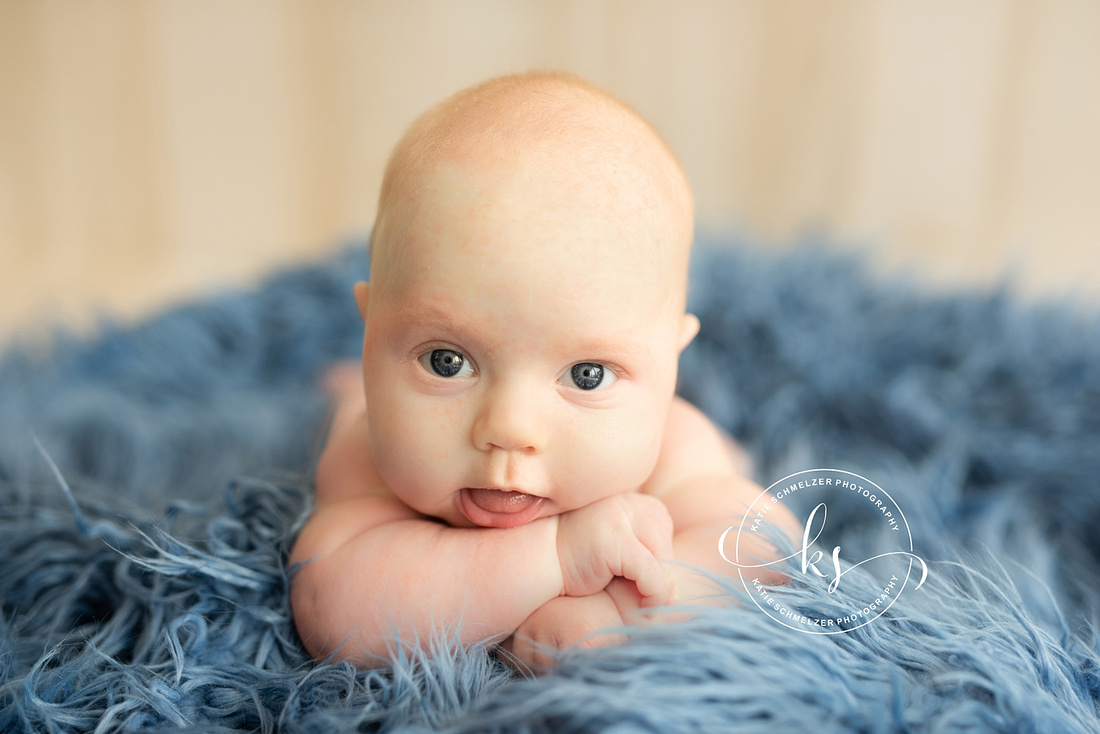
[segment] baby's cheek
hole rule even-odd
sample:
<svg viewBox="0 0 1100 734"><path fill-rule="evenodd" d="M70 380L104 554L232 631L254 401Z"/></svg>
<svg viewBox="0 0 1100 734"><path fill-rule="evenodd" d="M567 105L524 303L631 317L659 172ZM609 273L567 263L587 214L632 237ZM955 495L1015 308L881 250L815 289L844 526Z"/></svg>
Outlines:
<svg viewBox="0 0 1100 734"><path fill-rule="evenodd" d="M466 424L465 415L465 401L461 399L434 402L426 411L427 422L438 433L444 435L451 441L467 437L468 431L463 429Z"/></svg>
<svg viewBox="0 0 1100 734"><path fill-rule="evenodd" d="M421 437L424 429L408 416L383 410L369 410L370 449L384 481L393 489L393 484L403 480L402 475L417 464L417 454L424 449L424 442Z"/></svg>
<svg viewBox="0 0 1100 734"><path fill-rule="evenodd" d="M641 486L652 472L656 464L661 443L662 431L655 428L646 415L624 420L618 420L601 430L598 441L592 441L589 447L589 461L597 474L602 476L604 482L617 486L619 491L628 491Z"/></svg>

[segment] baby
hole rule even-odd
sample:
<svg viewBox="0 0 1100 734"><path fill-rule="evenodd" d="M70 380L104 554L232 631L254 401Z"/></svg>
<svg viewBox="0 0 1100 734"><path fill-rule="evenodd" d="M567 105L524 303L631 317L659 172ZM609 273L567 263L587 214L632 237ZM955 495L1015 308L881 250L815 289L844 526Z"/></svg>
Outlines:
<svg viewBox="0 0 1100 734"><path fill-rule="evenodd" d="M292 580L291 603L306 650L318 659L334 656L364 667L380 665L396 639L426 645L434 628L456 628L462 642L492 639L504 643L516 663L540 670L553 661L547 650L611 641L592 633L643 620L649 607L702 598L714 590L694 568L729 574L717 548L721 531L740 520L761 489L744 478L733 444L698 411L674 396L678 356L697 333L698 320L684 311L694 208L688 184L673 155L648 124L616 98L574 77L556 74L526 74L495 79L457 94L420 117L397 145L385 173L371 244L371 283L357 283L354 293L365 327L361 379L329 378L338 408L317 475L316 508L294 546L290 562L302 564ZM776 550L761 540L747 553L774 559ZM788 518L791 537L801 537L798 522Z"/></svg>

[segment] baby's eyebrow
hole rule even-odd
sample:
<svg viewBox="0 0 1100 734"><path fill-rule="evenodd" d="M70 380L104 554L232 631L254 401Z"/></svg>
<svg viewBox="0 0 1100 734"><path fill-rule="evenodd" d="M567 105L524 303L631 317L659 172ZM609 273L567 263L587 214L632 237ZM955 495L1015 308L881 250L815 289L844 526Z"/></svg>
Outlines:
<svg viewBox="0 0 1100 734"><path fill-rule="evenodd" d="M619 331L575 334L551 344L559 351L568 353L570 359L612 362L626 369L628 364L644 358L652 351L647 338L629 335ZM493 325L476 318L455 313L442 304L420 299L410 299L411 302L402 306L402 315L422 327L446 332L466 347L485 347L492 339Z"/></svg>
<svg viewBox="0 0 1100 734"><path fill-rule="evenodd" d="M640 340L615 332L604 335L586 336L572 341L564 346L576 360L591 360L597 362L608 362L618 365L620 369L629 370L639 362L647 360L651 352L649 344L646 340Z"/></svg>
<svg viewBox="0 0 1100 734"><path fill-rule="evenodd" d="M583 338L575 340L571 345L574 350L581 352L606 355L611 354L627 354L637 352L638 348L634 341L618 335L608 335Z"/></svg>
<svg viewBox="0 0 1100 734"><path fill-rule="evenodd" d="M475 320L471 318L456 315L453 310L441 304L436 304L420 299L410 299L411 303L407 302L400 307L402 315L416 322L432 322L450 326L461 327L472 325Z"/></svg>
<svg viewBox="0 0 1100 734"><path fill-rule="evenodd" d="M415 301L401 306L401 315L414 324L413 329L430 329L434 331L443 331L464 339L473 339L480 342L488 326L476 318L455 313L444 305L421 301Z"/></svg>

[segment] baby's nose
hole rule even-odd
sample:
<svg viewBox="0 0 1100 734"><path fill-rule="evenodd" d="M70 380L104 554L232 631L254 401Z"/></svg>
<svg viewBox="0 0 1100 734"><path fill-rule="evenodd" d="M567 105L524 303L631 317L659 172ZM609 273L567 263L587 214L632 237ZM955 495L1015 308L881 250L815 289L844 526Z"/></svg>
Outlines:
<svg viewBox="0 0 1100 734"><path fill-rule="evenodd" d="M478 449L488 451L493 449L530 454L539 453L545 447L546 427L533 400L521 390L515 388L507 389L501 387L487 394L473 428L473 442Z"/></svg>

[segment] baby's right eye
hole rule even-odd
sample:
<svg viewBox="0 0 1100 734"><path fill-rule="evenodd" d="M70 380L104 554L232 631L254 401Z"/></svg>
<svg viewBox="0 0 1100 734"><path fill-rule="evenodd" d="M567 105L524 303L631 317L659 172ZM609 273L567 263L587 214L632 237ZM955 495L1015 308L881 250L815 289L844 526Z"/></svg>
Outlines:
<svg viewBox="0 0 1100 734"><path fill-rule="evenodd" d="M441 377L448 378L473 376L473 367L467 358L459 352L449 349L436 349L425 353L418 359L422 366L426 369Z"/></svg>

